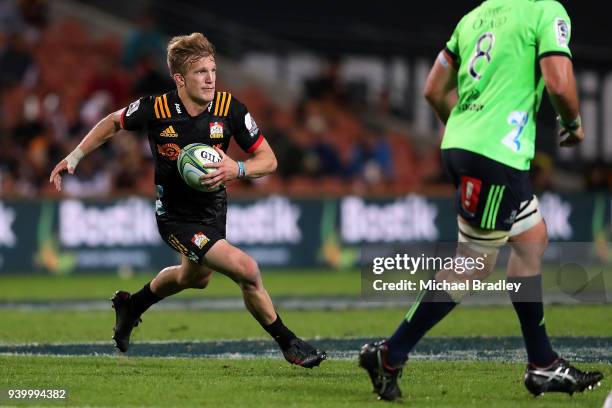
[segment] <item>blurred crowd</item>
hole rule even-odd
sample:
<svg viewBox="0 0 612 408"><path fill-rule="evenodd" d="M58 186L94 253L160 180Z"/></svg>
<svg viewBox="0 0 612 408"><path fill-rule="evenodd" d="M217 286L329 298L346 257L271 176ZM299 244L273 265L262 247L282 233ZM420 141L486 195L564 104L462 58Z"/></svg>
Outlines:
<svg viewBox="0 0 612 408"><path fill-rule="evenodd" d="M42 0L5 0L0 2L0 193L2 197L34 197L58 195L47 180L52 167L76 146L89 129L107 114L144 95L157 94L173 89L165 64L166 36L160 32L151 16L143 13L126 39L112 35L95 36L81 23L75 20L49 21L48 2ZM232 182L229 186L230 192L263 194L277 192L308 196L355 194L395 195L413 191L450 193L451 189L442 172L437 144L416 143L408 134L388 129L370 120L371 108L352 100L330 63L330 69L304 83L302 96L293 106L278 106L256 85L233 91L231 83L223 83L223 66L219 72L218 89L230 89L249 109L277 155L279 165L276 174L262 179ZM121 131L114 138L80 162L75 175L65 177L62 195L80 197L102 197L136 194L152 196L154 191L152 158L146 136ZM235 144L228 153L236 159L246 157ZM612 184L612 174L604 172L599 183ZM540 175L546 184L546 172Z"/></svg>
<svg viewBox="0 0 612 408"><path fill-rule="evenodd" d="M3 196L34 197L56 194L48 180L50 171L56 163L74 148L90 128L107 114L127 104L142 92L161 92L171 85L167 76L159 75L156 62L147 57L152 53L141 54L150 43L133 41L139 36L133 35L125 42L114 36L93 37L83 25L76 20L49 21L48 2L39 0L2 1L0 28L0 192ZM124 137L117 137L89 156L78 165L76 176L65 177L64 194L83 197L100 197L112 194L133 193L150 195L153 188L150 155L143 155L145 142L141 137L124 132ZM164 48L161 35L159 39L161 49L154 52L163 52Z"/></svg>
<svg viewBox="0 0 612 408"><path fill-rule="evenodd" d="M164 63L166 38L156 27L151 17L145 13L140 17L133 33L124 39L113 36L95 37L77 20L48 21L47 2L33 1L8 1L14 8L5 12L11 15L0 29L0 104L2 119L0 123L0 191L3 196L33 197L56 194L48 182L48 175L54 164L72 150L91 127L106 114L122 107L140 96L164 92L173 88ZM437 150L418 151L405 135L367 124L361 117L365 109L353 106L330 70L304 84L304 96L292 106L277 107L257 86L244 88L236 96L246 104L277 154L279 165L277 173L265 179L231 183L230 190L261 193L278 192L306 195L361 193L393 194L413 190L428 180L440 176ZM64 195L88 197L129 194L153 195L153 168L148 144L144 136L123 131L81 162L74 176L64 177ZM224 84L221 66L217 88L232 90L231 84ZM236 146L231 146L229 154L239 159L245 156Z"/></svg>

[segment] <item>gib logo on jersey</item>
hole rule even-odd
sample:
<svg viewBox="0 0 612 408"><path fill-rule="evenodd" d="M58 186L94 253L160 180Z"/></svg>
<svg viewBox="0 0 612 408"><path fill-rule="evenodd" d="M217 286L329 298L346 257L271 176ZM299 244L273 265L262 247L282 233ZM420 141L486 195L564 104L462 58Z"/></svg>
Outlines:
<svg viewBox="0 0 612 408"><path fill-rule="evenodd" d="M157 145L157 150L159 154L171 160L177 160L178 157L180 153L180 148L177 144L171 143L161 145Z"/></svg>
<svg viewBox="0 0 612 408"><path fill-rule="evenodd" d="M469 215L473 217L477 210L482 181L478 179L470 177L464 176L461 179L461 206Z"/></svg>
<svg viewBox="0 0 612 408"><path fill-rule="evenodd" d="M210 125L210 138L212 139L216 139L223 138L224 134L223 129L223 123L221 122L211 122Z"/></svg>

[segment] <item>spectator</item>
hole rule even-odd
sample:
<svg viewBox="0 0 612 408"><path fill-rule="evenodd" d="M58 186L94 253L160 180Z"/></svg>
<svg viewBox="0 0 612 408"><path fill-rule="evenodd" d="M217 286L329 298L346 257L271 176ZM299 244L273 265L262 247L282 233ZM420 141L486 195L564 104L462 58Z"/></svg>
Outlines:
<svg viewBox="0 0 612 408"><path fill-rule="evenodd" d="M393 166L391 148L388 142L384 136L362 133L359 137L358 142L352 145L350 157L346 172L346 176L353 179L360 178L369 185L377 184L382 182L389 181L393 178Z"/></svg>
<svg viewBox="0 0 612 408"><path fill-rule="evenodd" d="M610 182L612 171L610 170L610 166L608 166L604 163L600 161L596 161L587 166L585 173L585 186L588 191L593 192L606 192L610 191Z"/></svg>
<svg viewBox="0 0 612 408"><path fill-rule="evenodd" d="M340 79L339 73L340 71L340 59L337 57L330 57L319 76L304 81L304 95L307 100L312 99L330 101L336 103L342 103L346 96L346 93Z"/></svg>
<svg viewBox="0 0 612 408"><path fill-rule="evenodd" d="M170 77L161 73L158 69L154 58L151 54L146 54L141 57L136 64L135 69L137 78L132 89L132 93L134 97L140 97L146 95L154 95L163 93L171 90L174 85L170 79Z"/></svg>
<svg viewBox="0 0 612 408"><path fill-rule="evenodd" d="M166 45L165 37L159 28L152 10L148 9L143 9L136 19L137 28L129 34L123 49L122 62L124 67L129 68L133 68L143 57L152 56L162 56L166 55L165 49ZM153 61L155 61L156 70L165 67L165 61L159 57Z"/></svg>
<svg viewBox="0 0 612 408"><path fill-rule="evenodd" d="M21 32L25 29L25 22L16 0L2 0L0 3L0 36L6 36L10 34ZM2 47L0 44L0 50Z"/></svg>
<svg viewBox="0 0 612 408"><path fill-rule="evenodd" d="M0 89L9 87L19 85L29 88L33 86L35 82L37 74L36 66L32 57L28 50L21 34L15 33L7 36L5 47L0 52Z"/></svg>
<svg viewBox="0 0 612 408"><path fill-rule="evenodd" d="M64 183L64 190L68 196L81 198L106 196L111 193L112 185L112 177L110 173L103 165L106 161L99 152L95 152L93 157L88 160L84 160L79 167L79 172L66 177Z"/></svg>

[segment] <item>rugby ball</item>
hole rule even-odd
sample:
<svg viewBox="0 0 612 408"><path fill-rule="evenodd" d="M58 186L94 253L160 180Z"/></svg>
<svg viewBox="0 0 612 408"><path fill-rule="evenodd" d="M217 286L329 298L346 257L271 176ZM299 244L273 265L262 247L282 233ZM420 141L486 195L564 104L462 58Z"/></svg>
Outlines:
<svg viewBox="0 0 612 408"><path fill-rule="evenodd" d="M208 145L199 143L193 143L182 148L177 161L178 170L181 177L191 188L204 192L210 192L217 191L220 187L212 190L200 183L199 178L203 175L216 171L216 168L207 168L206 164L221 162L221 157L214 148Z"/></svg>

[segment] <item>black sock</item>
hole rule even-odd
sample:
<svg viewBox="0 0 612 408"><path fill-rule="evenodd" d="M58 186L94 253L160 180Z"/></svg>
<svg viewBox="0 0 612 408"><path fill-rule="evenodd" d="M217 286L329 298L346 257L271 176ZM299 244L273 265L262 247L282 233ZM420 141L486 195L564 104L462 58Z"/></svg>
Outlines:
<svg viewBox="0 0 612 408"><path fill-rule="evenodd" d="M544 313L542 299L542 292L541 275L529 277L508 277L507 282L512 283L522 283L518 294L510 290L509 294L515 310L519 319L528 357L529 363L539 367L546 367L553 363L558 356L553 350L546 332L544 321Z"/></svg>
<svg viewBox="0 0 612 408"><path fill-rule="evenodd" d="M433 291L422 291L416 301L408 312L406 316L394 333L388 340L388 350L386 358L386 362L393 367L399 367L405 363L408 357L408 354L425 334L429 330L450 312L457 304L452 299L448 293L444 291Z"/></svg>
<svg viewBox="0 0 612 408"><path fill-rule="evenodd" d="M145 284L141 290L131 295L130 300L130 306L132 314L136 316L139 316L147 310L148 308L162 299L156 295L151 291L150 285L151 281L150 283Z"/></svg>
<svg viewBox="0 0 612 408"><path fill-rule="evenodd" d="M284 325L278 313L276 320L272 323L268 325L261 325L274 339L278 343L280 347L283 351L288 349L291 345L291 341L296 338L296 335Z"/></svg>

